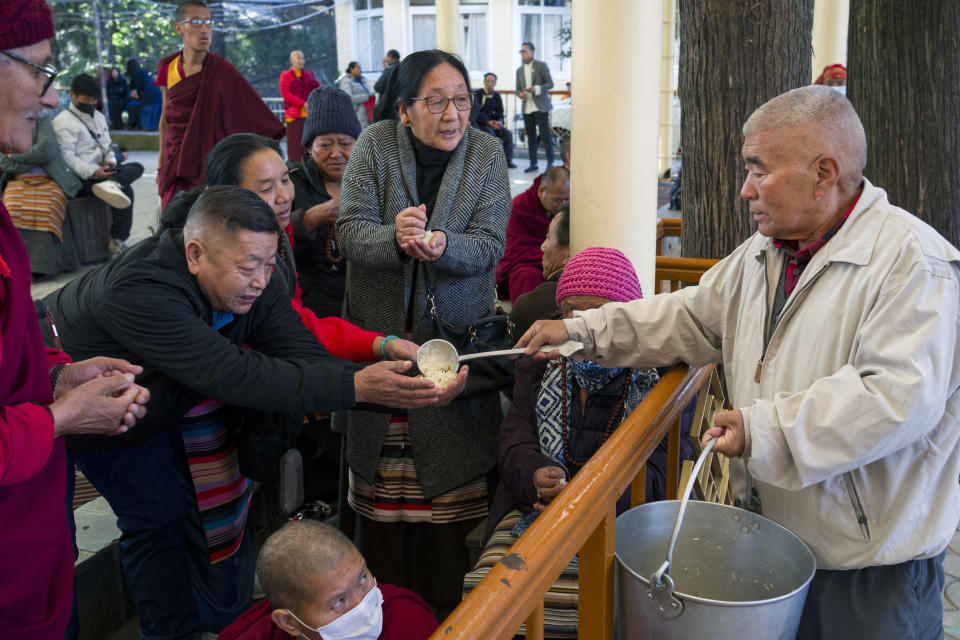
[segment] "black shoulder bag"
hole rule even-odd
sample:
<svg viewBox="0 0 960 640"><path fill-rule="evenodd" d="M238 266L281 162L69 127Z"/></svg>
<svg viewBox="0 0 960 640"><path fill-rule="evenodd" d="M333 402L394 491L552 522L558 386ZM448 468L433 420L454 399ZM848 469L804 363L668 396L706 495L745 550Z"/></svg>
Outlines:
<svg viewBox="0 0 960 640"><path fill-rule="evenodd" d="M430 315L435 337L444 339L453 344L460 355L512 348L515 341L513 333L514 326L507 314L499 312L472 322L454 324L443 320L438 313L426 268L424 268L424 280ZM477 359L469 361L469 372L466 387L458 398L469 398L504 391L509 393L513 386L514 378L514 361L507 356Z"/></svg>

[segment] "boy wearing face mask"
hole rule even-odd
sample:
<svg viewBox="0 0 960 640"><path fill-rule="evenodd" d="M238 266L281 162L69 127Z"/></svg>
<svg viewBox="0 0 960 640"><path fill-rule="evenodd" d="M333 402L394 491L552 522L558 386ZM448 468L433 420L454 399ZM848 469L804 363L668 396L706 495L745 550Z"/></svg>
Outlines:
<svg viewBox="0 0 960 640"><path fill-rule="evenodd" d="M235 622L219 633L218 640L288 640L292 637L309 640L425 640L437 629L438 623L428 605L413 592L391 585L378 585L353 543L336 528L315 520L298 520L287 524L267 539L258 555L256 572L267 598L247 611Z"/></svg>
<svg viewBox="0 0 960 640"><path fill-rule="evenodd" d="M95 108L100 95L100 88L94 78L84 73L72 79L70 91L71 105L55 117L52 123L63 158L69 167L82 180L83 188L78 195L94 195L112 207L112 223L108 248L116 255L125 248L132 224L133 191L130 185L143 174L143 166L137 163L119 163L113 149L106 118Z"/></svg>

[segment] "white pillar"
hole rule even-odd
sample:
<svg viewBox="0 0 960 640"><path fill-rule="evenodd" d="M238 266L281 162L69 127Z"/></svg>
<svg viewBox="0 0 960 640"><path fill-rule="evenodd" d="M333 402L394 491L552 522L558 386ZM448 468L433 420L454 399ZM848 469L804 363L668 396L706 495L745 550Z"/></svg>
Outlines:
<svg viewBox="0 0 960 640"><path fill-rule="evenodd" d="M572 2L572 55L571 248L573 253L590 246L614 247L623 251L634 264L644 291L651 296L654 284L660 86L660 64L634 64L628 78L622 74L624 60L641 61L660 60L663 25L663 3L632 0L591 0Z"/></svg>
<svg viewBox="0 0 960 640"><path fill-rule="evenodd" d="M846 65L847 53L847 42L849 15L849 0L815 0L812 36L813 55L812 62L812 77L811 82L817 78L826 66L837 63Z"/></svg>
<svg viewBox="0 0 960 640"><path fill-rule="evenodd" d="M459 0L436 0L436 16L437 48L452 53L459 54Z"/></svg>
<svg viewBox="0 0 960 640"><path fill-rule="evenodd" d="M676 0L663 0L663 12L661 54L661 63L660 124L660 133L659 137L660 147L658 173L662 174L672 166L673 155L676 145L673 139L673 103L674 89L676 84L673 73L674 63L674 40Z"/></svg>

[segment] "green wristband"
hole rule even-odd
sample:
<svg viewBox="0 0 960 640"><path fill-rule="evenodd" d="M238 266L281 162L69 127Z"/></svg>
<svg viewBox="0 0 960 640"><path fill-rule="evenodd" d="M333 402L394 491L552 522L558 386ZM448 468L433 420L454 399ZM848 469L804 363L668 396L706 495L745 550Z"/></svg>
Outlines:
<svg viewBox="0 0 960 640"><path fill-rule="evenodd" d="M381 355L383 360L387 360L388 358L385 351L385 346L388 341L392 339L396 339L399 337L395 335L388 335L383 338L381 345Z"/></svg>

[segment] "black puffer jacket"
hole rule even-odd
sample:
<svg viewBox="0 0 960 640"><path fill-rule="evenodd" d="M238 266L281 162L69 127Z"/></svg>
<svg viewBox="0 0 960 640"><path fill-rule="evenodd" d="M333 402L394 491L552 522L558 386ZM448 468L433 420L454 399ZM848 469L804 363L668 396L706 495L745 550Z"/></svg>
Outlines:
<svg viewBox="0 0 960 640"><path fill-rule="evenodd" d="M144 240L113 261L83 275L45 298L57 322L64 350L76 360L102 355L123 358L145 369L136 381L151 391L147 415L131 430L119 436L70 436L69 446L86 449L109 449L138 445L170 426L203 398L210 397L235 407L297 413L326 412L355 406L353 376L359 367L330 355L303 325L279 279L274 277L248 313L240 315L217 331L211 327L213 309L186 265L181 232L170 229L159 236ZM44 337L49 345L53 341L48 331Z"/></svg>

